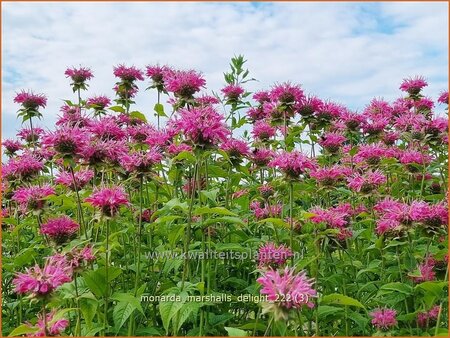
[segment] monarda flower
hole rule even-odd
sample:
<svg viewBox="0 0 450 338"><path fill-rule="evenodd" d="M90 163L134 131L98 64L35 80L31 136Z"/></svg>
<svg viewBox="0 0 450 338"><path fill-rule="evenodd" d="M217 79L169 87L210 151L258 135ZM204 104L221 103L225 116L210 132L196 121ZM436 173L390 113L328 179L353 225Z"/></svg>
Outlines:
<svg viewBox="0 0 450 338"><path fill-rule="evenodd" d="M119 78L123 81L126 82L131 83L137 80L143 81L144 79L144 75L143 71L139 69L134 66L128 67L122 64L118 65L113 68L113 73L115 77Z"/></svg>
<svg viewBox="0 0 450 338"><path fill-rule="evenodd" d="M285 245L276 246L274 243L270 242L259 248L258 255L258 266L261 268L270 267L275 269L285 264L288 259L293 256L291 249L284 246Z"/></svg>
<svg viewBox="0 0 450 338"><path fill-rule="evenodd" d="M39 298L47 296L60 286L72 280L61 267L52 264L47 260L43 268L42 268L37 265L31 268L27 268L25 273L18 273L13 281L15 288L15 292L21 294L29 294L33 297L37 297Z"/></svg>
<svg viewBox="0 0 450 338"><path fill-rule="evenodd" d="M203 94L200 96L195 98L195 103L200 106L208 106L216 104L219 104L220 102L216 97L205 94Z"/></svg>
<svg viewBox="0 0 450 338"><path fill-rule="evenodd" d="M86 198L85 201L88 202L95 207L100 209L103 216L110 217L114 217L117 213L120 207L120 206L129 204L127 196L122 187L115 186L110 188L98 188L92 193L90 197Z"/></svg>
<svg viewBox="0 0 450 338"><path fill-rule="evenodd" d="M105 113L105 109L111 104L111 102L109 98L105 96L93 96L95 97L88 98L86 102L87 107L94 109L96 115L100 114L101 113Z"/></svg>
<svg viewBox="0 0 450 338"><path fill-rule="evenodd" d="M304 117L308 117L313 115L316 112L320 110L323 103L320 99L314 96L307 96L309 97L304 97L299 103L297 106L297 110L300 115Z"/></svg>
<svg viewBox="0 0 450 338"><path fill-rule="evenodd" d="M63 116L59 116L58 120L56 121L56 125L68 128L83 128L89 124L90 120L89 118L81 114L79 107L72 107L65 105L61 107L61 111L63 112Z"/></svg>
<svg viewBox="0 0 450 338"><path fill-rule="evenodd" d="M339 104L332 102L323 102L320 106L316 111L314 115L319 121L319 123L327 123L334 118L338 118L343 110L347 108Z"/></svg>
<svg viewBox="0 0 450 338"><path fill-rule="evenodd" d="M441 93L437 101L437 102L443 104L447 104L448 106L449 102L449 95L448 91L445 91Z"/></svg>
<svg viewBox="0 0 450 338"><path fill-rule="evenodd" d="M431 156L429 155L413 149L408 149L410 150L405 150L399 154L399 159L401 164L405 165L408 170L413 173L420 171L420 167L428 165L431 161Z"/></svg>
<svg viewBox="0 0 450 338"><path fill-rule="evenodd" d="M8 163L2 167L2 171L3 177L5 177L9 180L17 179L26 180L35 176L42 170L44 169L44 165L42 161L38 160L33 154L27 152L19 156L10 159Z"/></svg>
<svg viewBox="0 0 450 338"><path fill-rule="evenodd" d="M147 66L145 75L151 79L152 81L152 88L157 88L160 92L164 91L164 74L169 71L170 73L171 69L167 66L162 66L157 65L153 66Z"/></svg>
<svg viewBox="0 0 450 338"><path fill-rule="evenodd" d="M346 137L341 134L335 133L330 133L332 132L324 134L319 142L319 143L324 149L331 153L336 153L347 139L346 138Z"/></svg>
<svg viewBox="0 0 450 338"><path fill-rule="evenodd" d="M75 86L84 84L88 79L89 81L92 77L93 79L93 74L91 70L88 68L83 67L77 68L72 67L74 68L67 68L64 74L72 79L74 87Z"/></svg>
<svg viewBox="0 0 450 338"><path fill-rule="evenodd" d="M258 139L262 141L265 141L275 136L276 132L276 129L274 128L268 123L263 120L257 120L253 127L252 134L255 139Z"/></svg>
<svg viewBox="0 0 450 338"><path fill-rule="evenodd" d="M30 210L34 211L41 210L45 206L45 202L44 198L51 195L55 193L54 189L48 185L44 185L41 187L37 186L23 187L20 188L15 191L12 199L18 203L22 210Z"/></svg>
<svg viewBox="0 0 450 338"><path fill-rule="evenodd" d="M40 230L41 234L47 235L51 239L58 245L64 244L66 242L74 236L80 227L78 223L75 222L67 216L61 216L61 217L50 219L46 222L41 225Z"/></svg>
<svg viewBox="0 0 450 338"><path fill-rule="evenodd" d="M363 124L365 120L364 116L355 112L353 112L347 109L343 109L340 113L340 118L344 123L347 129L351 131L356 131Z"/></svg>
<svg viewBox="0 0 450 338"><path fill-rule="evenodd" d="M182 143L178 144L172 143L166 149L166 151L169 155L174 156L175 156L185 151L190 152L192 151L192 147L189 145Z"/></svg>
<svg viewBox="0 0 450 338"><path fill-rule="evenodd" d="M28 143L34 143L38 141L42 134L44 134L44 130L43 129L38 127L34 127L32 131L31 128L22 128L17 134L18 137Z"/></svg>
<svg viewBox="0 0 450 338"><path fill-rule="evenodd" d="M314 223L324 223L329 228L342 229L348 226L351 219L353 212L350 204L343 204L328 209L324 209L317 207L312 208L309 212L313 214L310 220Z"/></svg>
<svg viewBox="0 0 450 338"><path fill-rule="evenodd" d="M428 325L433 325L436 321L438 317L440 309L440 305L434 305L429 311L421 312L420 311L417 315L417 324L422 328L428 327L426 326Z"/></svg>
<svg viewBox="0 0 450 338"><path fill-rule="evenodd" d="M13 155L22 148L22 144L19 141L15 140L4 140L2 143L2 144L6 151L5 152L8 156L12 156Z"/></svg>
<svg viewBox="0 0 450 338"><path fill-rule="evenodd" d="M273 187L267 184L265 184L259 187L258 186L258 190L262 197L266 200L272 196L274 195L274 191Z"/></svg>
<svg viewBox="0 0 450 338"><path fill-rule="evenodd" d="M87 129L101 140L121 140L125 138L126 134L124 130L118 125L116 118L112 117L104 117L96 121L93 121L88 127Z"/></svg>
<svg viewBox="0 0 450 338"><path fill-rule="evenodd" d="M60 268L65 271L66 274L71 277L76 273L81 272L88 264L96 259L92 247L88 245L83 248L73 248L69 251L64 253L58 253L53 255L48 258L48 260L51 264Z"/></svg>
<svg viewBox="0 0 450 338"><path fill-rule="evenodd" d="M269 94L272 101L276 101L282 104L287 105L292 105L301 102L304 97L303 91L299 85L293 85L287 82L282 84L276 85L272 88Z"/></svg>
<svg viewBox="0 0 450 338"><path fill-rule="evenodd" d="M261 105L265 102L267 102L271 101L270 93L267 91L257 91L259 92L255 92L252 97L253 97L254 101L255 100Z"/></svg>
<svg viewBox="0 0 450 338"><path fill-rule="evenodd" d="M246 113L247 117L253 122L255 122L261 120L262 120L268 117L265 110L258 106L259 107L251 107Z"/></svg>
<svg viewBox="0 0 450 338"><path fill-rule="evenodd" d="M419 264L417 268L419 272L419 276L411 276L414 282L419 283L427 281L431 281L435 280L436 276L436 274L434 270L436 263L436 261L431 257L426 257L423 262Z"/></svg>
<svg viewBox="0 0 450 338"><path fill-rule="evenodd" d="M47 99L45 95L43 94L36 94L31 91L26 91L22 90L21 92L17 93L14 99L14 102L20 104L26 109L32 110L36 110L40 107L45 108L45 107L47 103Z"/></svg>
<svg viewBox="0 0 450 338"><path fill-rule="evenodd" d="M370 315L372 319L371 323L378 329L383 330L387 330L397 325L397 322L396 317L397 313L396 310L390 309L377 309L370 313Z"/></svg>
<svg viewBox="0 0 450 338"><path fill-rule="evenodd" d="M399 88L401 90L405 92L407 92L411 95L415 95L419 94L422 89L423 88L427 86L428 84L423 77L419 76L415 76L417 77L404 79Z"/></svg>
<svg viewBox="0 0 450 338"><path fill-rule="evenodd" d="M220 114L211 106L193 108L189 110L187 109L182 109L178 112L180 113L179 118L170 121L171 126L177 129L181 133L191 142L194 147L206 148L215 146L221 142L225 142L230 132L224 122L224 117Z"/></svg>
<svg viewBox="0 0 450 338"><path fill-rule="evenodd" d="M55 183L63 185L69 188L74 191L77 189L79 190L86 186L94 176L94 172L89 169L85 169L74 172L75 184L71 173L64 171L59 172L55 179Z"/></svg>
<svg viewBox="0 0 450 338"><path fill-rule="evenodd" d="M352 177L348 178L348 187L353 190L366 194L370 193L386 182L386 177L380 170L371 171L367 172L362 175L358 173L354 174Z"/></svg>
<svg viewBox="0 0 450 338"><path fill-rule="evenodd" d="M371 144L364 144L359 147L357 153L354 158L355 162L359 163L364 161L370 165L376 165L384 158L390 158L395 157L396 151L391 148L387 148L384 144L380 143L375 143Z"/></svg>
<svg viewBox="0 0 450 338"><path fill-rule="evenodd" d="M258 167L264 167L268 165L273 158L275 154L271 149L265 148L256 148L252 151L251 158L252 162Z"/></svg>
<svg viewBox="0 0 450 338"><path fill-rule="evenodd" d="M420 222L427 232L436 233L439 229L448 224L448 208L443 202L436 204L429 204L425 202L421 201L414 201L411 206L411 217L416 221Z"/></svg>
<svg viewBox="0 0 450 338"><path fill-rule="evenodd" d="M299 179L300 176L308 170L312 170L316 168L316 164L314 160L309 158L305 155L295 150L291 152L282 152L275 156L275 157L269 164L270 167L278 168L282 172L285 174L288 179Z"/></svg>
<svg viewBox="0 0 450 338"><path fill-rule="evenodd" d="M226 140L225 142L221 144L220 149L226 152L230 158L230 161L234 164L238 164L242 158L248 156L250 153L248 145L245 141L231 138L231 139Z"/></svg>
<svg viewBox="0 0 450 338"><path fill-rule="evenodd" d="M238 101L241 95L244 94L245 91L244 90L241 86L233 84L228 84L230 85L225 86L221 91L224 95L227 100L232 101Z"/></svg>
<svg viewBox="0 0 450 338"><path fill-rule="evenodd" d="M85 130L78 128L63 127L59 129L44 136L42 142L44 146L51 147L57 152L63 156L74 156L79 154L88 140L88 136Z"/></svg>
<svg viewBox="0 0 450 338"><path fill-rule="evenodd" d="M152 148L147 151L138 151L127 154L122 155L119 159L120 164L126 171L131 173L134 172L141 174L147 173L151 171L156 164L160 163L163 157L159 150Z"/></svg>
<svg viewBox="0 0 450 338"><path fill-rule="evenodd" d="M276 204L262 203L257 201L253 201L250 205L250 209L252 210L254 214L256 219L261 220L261 219L277 217L281 216L282 209L282 205L280 204Z"/></svg>
<svg viewBox="0 0 450 338"><path fill-rule="evenodd" d="M31 328L37 329L37 331L27 335L27 336L32 337L37 337L56 336L60 335L69 325L69 320L63 318L59 319L54 319L56 312L56 310L52 310L52 311L46 314L46 319L44 320L43 316L40 312L37 316L38 319L36 324L32 325L29 323L25 324Z"/></svg>
<svg viewBox="0 0 450 338"><path fill-rule="evenodd" d="M289 311L291 309L301 309L305 304L310 308L314 307L314 303L310 301L312 297L317 297L317 292L312 288L314 281L306 276L306 272L295 273L294 269L289 269L287 266L283 271L271 270L264 273L265 274L256 280L263 287L260 291L260 293L267 296L268 302L263 304L263 313L273 313L275 320L287 320Z"/></svg>
<svg viewBox="0 0 450 338"><path fill-rule="evenodd" d="M310 172L310 176L316 179L317 182L322 185L327 187L334 186L339 182L352 173L351 168L345 167L339 165L335 165L331 167L324 167L318 168Z"/></svg>
<svg viewBox="0 0 450 338"><path fill-rule="evenodd" d="M148 124L140 124L138 125L134 125L127 127L127 133L133 140L134 141L138 143L142 143L145 142L148 137L155 131L154 127Z"/></svg>
<svg viewBox="0 0 450 338"><path fill-rule="evenodd" d="M172 92L177 97L184 99L188 99L192 98L195 93L205 86L206 82L202 75L198 73L193 70L166 70L164 73L164 79L167 92Z"/></svg>

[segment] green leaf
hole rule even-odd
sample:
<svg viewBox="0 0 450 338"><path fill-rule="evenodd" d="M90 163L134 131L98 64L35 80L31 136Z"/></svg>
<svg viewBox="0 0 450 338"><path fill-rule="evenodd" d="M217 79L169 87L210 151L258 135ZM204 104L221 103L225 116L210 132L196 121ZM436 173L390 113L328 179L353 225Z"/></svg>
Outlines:
<svg viewBox="0 0 450 338"><path fill-rule="evenodd" d="M142 121L147 122L147 120L145 116L145 115L138 111L134 111L130 113L130 117L138 119Z"/></svg>
<svg viewBox="0 0 450 338"><path fill-rule="evenodd" d="M359 307L365 309L364 305L362 304L357 300L348 296L346 296L342 294L333 293L322 297L321 302L321 304L331 304L349 306L354 306Z"/></svg>
<svg viewBox="0 0 450 338"><path fill-rule="evenodd" d="M440 297L442 294L444 288L448 286L447 282L430 281L426 281L417 285L415 288L424 290L427 293L436 297Z"/></svg>
<svg viewBox="0 0 450 338"><path fill-rule="evenodd" d="M118 332L128 319L136 308L134 305L128 302L118 302L114 308L113 313L113 318L116 332Z"/></svg>
<svg viewBox="0 0 450 338"><path fill-rule="evenodd" d="M136 309L144 315L144 312L141 305L140 300L133 295L129 293L114 293L111 297L111 299L121 302L131 303Z"/></svg>
<svg viewBox="0 0 450 338"><path fill-rule="evenodd" d="M207 207L200 207L195 210L194 213L196 215L211 214L224 215L237 217L238 215L223 207L215 207L211 208Z"/></svg>
<svg viewBox="0 0 450 338"><path fill-rule="evenodd" d="M241 329L236 328L232 327L224 327L227 332L228 332L228 336L233 337L238 337L247 336L247 332Z"/></svg>
<svg viewBox="0 0 450 338"><path fill-rule="evenodd" d="M84 298L80 298L79 305L80 303L80 309L82 313L87 325L89 329L92 328L92 322L95 316L98 306L98 302L96 299Z"/></svg>
<svg viewBox="0 0 450 338"><path fill-rule="evenodd" d="M109 109L115 112L125 113L125 109L123 107L119 106L111 106L113 107L109 107Z"/></svg>
<svg viewBox="0 0 450 338"><path fill-rule="evenodd" d="M159 309L164 328L166 331L166 335L170 334L169 333L169 329L170 323L172 319L178 312L182 308L183 304L182 302L160 302L159 307Z"/></svg>
<svg viewBox="0 0 450 338"><path fill-rule="evenodd" d="M398 292L408 295L412 294L413 290L413 288L409 285L404 283L398 282L392 282L394 283L389 283L384 285L379 289L381 290L385 290Z"/></svg>
<svg viewBox="0 0 450 338"><path fill-rule="evenodd" d="M154 107L154 109L158 116L167 117L167 116L164 111L164 106L162 104L158 103L156 103Z"/></svg>
<svg viewBox="0 0 450 338"><path fill-rule="evenodd" d="M179 312L180 312L180 315L178 319L178 324L176 330L177 332L186 321L189 318L197 315L197 313L201 305L200 303L188 302L189 303L184 303L182 307Z"/></svg>
<svg viewBox="0 0 450 338"><path fill-rule="evenodd" d="M34 333L38 331L39 329L40 328L31 327L25 324L22 324L13 330L9 335L10 337L15 336L20 336L22 335Z"/></svg>
<svg viewBox="0 0 450 338"><path fill-rule="evenodd" d="M317 310L318 312L319 319L323 319L329 315L331 315L335 314L339 312L343 312L343 309L338 307L324 305L320 305Z"/></svg>

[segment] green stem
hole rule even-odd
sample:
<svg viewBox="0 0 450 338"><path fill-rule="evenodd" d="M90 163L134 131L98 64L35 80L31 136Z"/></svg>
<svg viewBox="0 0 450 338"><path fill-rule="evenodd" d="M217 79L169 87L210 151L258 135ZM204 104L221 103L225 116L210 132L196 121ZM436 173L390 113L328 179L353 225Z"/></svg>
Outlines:
<svg viewBox="0 0 450 338"><path fill-rule="evenodd" d="M108 305L110 289L109 278L109 242L110 222L108 218L106 221L106 243L105 262L105 266L106 288L105 296L104 313L104 334L106 335L108 327Z"/></svg>

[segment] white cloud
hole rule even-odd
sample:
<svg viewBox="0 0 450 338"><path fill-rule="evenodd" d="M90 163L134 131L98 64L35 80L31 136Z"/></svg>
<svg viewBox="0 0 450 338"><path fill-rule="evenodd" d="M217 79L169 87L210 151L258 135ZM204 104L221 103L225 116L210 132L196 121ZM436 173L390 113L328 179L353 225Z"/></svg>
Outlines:
<svg viewBox="0 0 450 338"><path fill-rule="evenodd" d="M105 93L111 96L115 80L112 74L112 66L119 63L134 64L141 67L158 62L180 68L193 68L203 71L208 81L208 89L217 91L223 84L222 73L227 70L229 59L235 54L245 54L251 73L259 82L251 84L251 88L266 88L275 82L290 80L302 84L305 91L361 109L374 96L392 99L399 95L398 86L403 77L420 74L428 78L430 83L427 93L434 97L447 86L448 62L448 12L446 3L274 3L264 4L238 3L13 3L3 3L3 137L11 137L20 124L15 118L17 107L13 102L14 92L22 88L29 88L48 94L49 102L42 125L51 126L57 114L63 98L73 98L68 81L63 75L66 67L81 64L92 68L96 77L91 82L91 94ZM150 116L155 97L150 92L141 92L137 98L137 108Z"/></svg>

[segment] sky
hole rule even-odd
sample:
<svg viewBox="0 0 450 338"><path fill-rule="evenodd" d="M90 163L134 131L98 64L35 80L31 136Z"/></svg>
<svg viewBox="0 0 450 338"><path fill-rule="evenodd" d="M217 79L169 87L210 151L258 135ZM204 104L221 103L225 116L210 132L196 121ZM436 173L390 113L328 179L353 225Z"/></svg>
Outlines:
<svg viewBox="0 0 450 338"><path fill-rule="evenodd" d="M83 97L105 94L113 98L112 88L115 82L112 72L113 66L121 63L143 67L157 63L167 64L179 69L195 69L203 73L207 81L207 92L218 91L224 86L223 72L228 70L230 57L241 54L246 57L250 75L259 81L247 84L250 91L270 88L273 84L288 81L301 84L305 92L346 105L359 112L375 97L392 100L402 95L398 88L403 78L418 75L424 76L430 82L424 93L434 99L448 86L448 2L374 3L337 2L323 3L258 3L252 2L230 3L141 3L26 3L2 2L2 139L13 137L21 125L15 114L19 107L13 102L14 94L24 88L48 95L48 106L42 111L45 119L35 124L45 128L52 128L64 99L76 99L63 72L69 66L84 66L92 68L95 78L90 81L90 90ZM135 110L141 111L150 119L157 95L145 90L149 82L138 82L141 92L137 94Z"/></svg>

